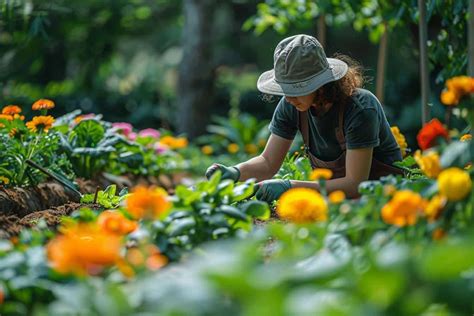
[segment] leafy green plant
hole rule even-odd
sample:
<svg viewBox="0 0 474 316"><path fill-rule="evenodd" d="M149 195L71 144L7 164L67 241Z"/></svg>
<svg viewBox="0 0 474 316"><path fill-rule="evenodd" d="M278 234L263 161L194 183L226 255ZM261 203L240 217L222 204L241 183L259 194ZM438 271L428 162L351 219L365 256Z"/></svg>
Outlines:
<svg viewBox="0 0 474 316"><path fill-rule="evenodd" d="M0 118L0 160L0 176L7 178L10 185L35 185L45 180L46 175L36 169L29 167L26 160L32 160L37 164L69 179L73 177L72 167L66 156L60 152L60 134L54 130L50 130L47 132L40 130L36 133L32 133L27 129L23 120L17 119L9 121Z"/></svg>
<svg viewBox="0 0 474 316"><path fill-rule="evenodd" d="M93 178L106 169L110 162L116 160L120 163L129 164L131 168L137 168L143 160L139 146L131 143L122 136L111 129L108 123L94 119L84 119L76 125L65 135L61 136L61 141L62 147L70 159L76 175L87 178Z"/></svg>
<svg viewBox="0 0 474 316"><path fill-rule="evenodd" d="M260 121L255 117L246 113L244 113L235 118L213 117L214 124L208 125L207 130L210 134L199 137L196 142L198 144L211 145L215 154L224 153L238 154L244 157L247 155L254 155L260 152L264 147L269 134L267 126L269 121Z"/></svg>
<svg viewBox="0 0 474 316"><path fill-rule="evenodd" d="M117 190L117 185L110 185L104 190L100 190L93 194L85 194L81 199L81 203L91 203L98 204L107 209L113 209L118 208L121 203L126 197L128 193L128 189L126 188L122 189L116 196Z"/></svg>
<svg viewBox="0 0 474 316"><path fill-rule="evenodd" d="M181 185L176 188L176 194L173 198L173 212L162 221L153 223L154 240L161 251L172 260L178 260L184 251L188 251L207 241L235 236L240 230L249 231L252 226L252 218L265 219L269 217L269 208L266 203L254 200L247 201L254 193L254 181L248 181L238 184L228 180L220 181L220 172L216 172L210 180L197 183L193 189Z"/></svg>

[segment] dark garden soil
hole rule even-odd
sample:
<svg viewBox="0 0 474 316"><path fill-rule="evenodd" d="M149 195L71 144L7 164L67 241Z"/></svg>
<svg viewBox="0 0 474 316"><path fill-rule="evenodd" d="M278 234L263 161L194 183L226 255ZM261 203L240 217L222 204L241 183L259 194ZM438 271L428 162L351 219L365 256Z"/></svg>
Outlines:
<svg viewBox="0 0 474 316"><path fill-rule="evenodd" d="M7 238L18 234L25 227L32 228L38 223L40 219L44 219L47 225L53 228L59 224L62 216L69 215L74 211L82 207L87 206L91 207L95 209L100 209L99 205L85 205L79 203L80 199L78 194L56 182L46 182L34 187L22 187L6 188L0 185L0 238ZM98 189L103 189L111 184L116 184L119 190L125 187L130 188L137 185L154 185L162 187L167 190L170 194L174 193L174 189L186 175L182 174L172 176L162 175L158 177L149 177L126 175L128 176L115 176L109 175L104 177L99 180L91 180L77 179L78 189L82 194L93 193Z"/></svg>

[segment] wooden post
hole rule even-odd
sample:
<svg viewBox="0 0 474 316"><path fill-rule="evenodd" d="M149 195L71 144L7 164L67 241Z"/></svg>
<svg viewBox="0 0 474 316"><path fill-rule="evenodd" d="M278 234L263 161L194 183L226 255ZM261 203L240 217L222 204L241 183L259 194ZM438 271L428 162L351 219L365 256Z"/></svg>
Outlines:
<svg viewBox="0 0 474 316"><path fill-rule="evenodd" d="M422 125L426 123L429 119L429 108L428 106L430 90L429 81L428 56L427 55L427 32L426 9L426 4L425 0L418 0L419 12L419 41L420 63L421 86L422 104Z"/></svg>
<svg viewBox="0 0 474 316"><path fill-rule="evenodd" d="M469 10L468 31L468 75L472 77L474 77L474 0L469 0Z"/></svg>
<svg viewBox="0 0 474 316"><path fill-rule="evenodd" d="M388 33L387 25L388 24L384 23L384 33L383 33L379 44L378 59L377 64L376 91L376 95L382 105L384 102L384 84L385 80L386 60L387 55Z"/></svg>
<svg viewBox="0 0 474 316"><path fill-rule="evenodd" d="M326 48L326 23L325 16L324 14L320 14L317 20L317 38L320 43L323 47L325 50Z"/></svg>

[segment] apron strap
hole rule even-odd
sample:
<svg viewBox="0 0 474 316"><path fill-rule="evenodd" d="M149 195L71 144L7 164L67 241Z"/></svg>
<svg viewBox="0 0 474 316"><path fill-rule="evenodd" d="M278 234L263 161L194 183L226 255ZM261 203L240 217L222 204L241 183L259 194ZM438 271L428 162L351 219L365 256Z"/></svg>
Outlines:
<svg viewBox="0 0 474 316"><path fill-rule="evenodd" d="M308 116L308 111L301 112L297 111L298 115L298 120L299 126L298 126L304 142L305 150L309 150L309 135Z"/></svg>
<svg viewBox="0 0 474 316"><path fill-rule="evenodd" d="M338 125L335 130L336 138L342 151L346 151L346 142L344 132L344 120L345 102L339 105L338 114Z"/></svg>

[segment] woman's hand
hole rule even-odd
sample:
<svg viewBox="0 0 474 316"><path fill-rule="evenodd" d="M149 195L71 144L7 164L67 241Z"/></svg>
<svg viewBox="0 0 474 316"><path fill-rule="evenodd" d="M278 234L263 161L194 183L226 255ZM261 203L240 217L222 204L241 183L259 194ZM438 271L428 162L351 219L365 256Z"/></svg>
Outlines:
<svg viewBox="0 0 474 316"><path fill-rule="evenodd" d="M292 187L290 180L280 180L274 179L272 180L268 180L260 182L256 184L257 190L255 195L258 200L266 201L268 204L278 199L281 195Z"/></svg>

